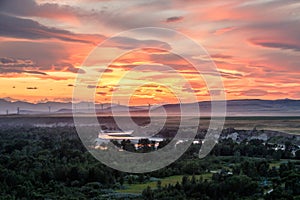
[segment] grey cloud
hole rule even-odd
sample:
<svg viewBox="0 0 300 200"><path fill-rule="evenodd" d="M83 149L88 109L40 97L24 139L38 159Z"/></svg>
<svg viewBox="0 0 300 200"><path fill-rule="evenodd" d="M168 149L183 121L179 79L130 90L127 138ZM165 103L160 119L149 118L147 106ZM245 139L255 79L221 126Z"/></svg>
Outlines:
<svg viewBox="0 0 300 200"><path fill-rule="evenodd" d="M17 15L31 15L37 7L37 5L35 1L33 0L2 0L0 3L0 11L5 12L11 13Z"/></svg>
<svg viewBox="0 0 300 200"><path fill-rule="evenodd" d="M251 43L255 45L269 48L273 48L285 50L290 49L288 50L300 51L300 37L299 39L300 31L300 23L298 19L294 19L286 16L289 14L277 14L278 20L274 21L273 20L253 22L249 24L242 27L241 29L252 35L256 35L255 37L251 37L247 40ZM289 10L292 12L292 9Z"/></svg>
<svg viewBox="0 0 300 200"><path fill-rule="evenodd" d="M56 64L54 63L61 62L69 58L69 55L66 50L66 47L60 44L51 42L47 42L15 41L4 41L0 43L0 53L1 57L5 58L25 60L32 60L37 65L44 68L49 69L51 65ZM15 58L9 58L13 56Z"/></svg>
<svg viewBox="0 0 300 200"><path fill-rule="evenodd" d="M34 74L39 75L46 75L48 74L43 72L37 71L24 71L24 73Z"/></svg>
<svg viewBox="0 0 300 200"><path fill-rule="evenodd" d="M19 16L32 17L36 17L52 18L59 19L60 16L75 18L79 20L89 20L102 19L96 22L106 26L107 25L113 28L122 29L135 28L147 25L148 26L155 26L156 22L158 22L158 16L155 20L152 14L150 17L145 16L141 17L135 17L140 15L144 15L145 11L140 8L147 8L149 12L152 6L153 13L159 7L165 4L161 1L140 1L137 3L124 3L124 1L120 1L118 6L112 6L106 5L100 2L98 5L100 7L89 10L85 10L81 8L67 5L59 5L55 3L50 3L38 4L33 0L1 0L0 5L0 11L11 14ZM131 10L135 10L135 13L129 12L131 13L125 11L129 8Z"/></svg>
<svg viewBox="0 0 300 200"><path fill-rule="evenodd" d="M177 22L183 20L184 17L182 16L172 16L174 17L170 17L166 19L166 22L169 22L167 23L172 22Z"/></svg>
<svg viewBox="0 0 300 200"><path fill-rule="evenodd" d="M4 57L2 58L0 58L0 72L1 74L18 73L24 73L40 75L47 75L46 73L34 70L26 70L26 68L31 68L35 69L34 63L30 60L26 60L16 59Z"/></svg>
<svg viewBox="0 0 300 200"><path fill-rule="evenodd" d="M25 73L29 74L42 75L46 75L48 74L40 71L36 71L30 70L31 71L26 70L22 70L13 68L2 68L0 65L0 74L9 74L14 73L18 74Z"/></svg>
<svg viewBox="0 0 300 200"><path fill-rule="evenodd" d="M280 7L281 6L285 6L289 4L297 3L297 1L293 0L284 0L286 1L278 0L274 0L270 1L247 1L243 2L241 1L240 5L235 8L242 9L262 9L263 7L276 8Z"/></svg>
<svg viewBox="0 0 300 200"><path fill-rule="evenodd" d="M16 63L15 62L15 60L10 58L0 58L1 65L2 64Z"/></svg>
<svg viewBox="0 0 300 200"><path fill-rule="evenodd" d="M0 5L0 11L7 13L13 14L19 16L28 16L49 17L53 17L60 16L64 15L75 16L75 12L79 12L79 9L66 5L62 6L55 3L50 3L38 4L33 0L1 0Z"/></svg>
<svg viewBox="0 0 300 200"><path fill-rule="evenodd" d="M5 57L1 58L0 59L0 67L2 68L13 67L18 68L29 67L33 67L34 65L33 61L29 60L16 59Z"/></svg>
<svg viewBox="0 0 300 200"><path fill-rule="evenodd" d="M50 28L39 23L33 20L29 19L18 18L0 13L0 36L20 38L31 39L48 39L53 38L65 41L73 42L90 43L95 43L91 40L99 40L104 39L104 36L98 35L94 35L76 34L69 31L55 28ZM82 39L86 37L88 39Z"/></svg>
<svg viewBox="0 0 300 200"><path fill-rule="evenodd" d="M34 71L55 70L59 71L62 70L66 70L74 72L76 71L72 64L68 63L69 55L65 47L57 43L45 42L40 43L40 42L10 41L5 42L0 42L0 54L2 58L0 58L0 67L2 72L14 71L18 70L23 71ZM13 54L13 58L11 57Z"/></svg>
<svg viewBox="0 0 300 200"><path fill-rule="evenodd" d="M170 50L171 48L171 46L167 43L162 41L156 40L138 40L133 38L125 37L115 37L111 39L111 46L127 50L125 49L143 48L151 48L149 47L156 48Z"/></svg>
<svg viewBox="0 0 300 200"><path fill-rule="evenodd" d="M299 45L295 44L289 44L281 42L273 42L263 41L259 41L251 40L251 43L259 46L270 48L274 48L286 50L288 49L289 50L300 51L300 43Z"/></svg>
<svg viewBox="0 0 300 200"><path fill-rule="evenodd" d="M87 88L90 89L99 88L95 85L88 85Z"/></svg>

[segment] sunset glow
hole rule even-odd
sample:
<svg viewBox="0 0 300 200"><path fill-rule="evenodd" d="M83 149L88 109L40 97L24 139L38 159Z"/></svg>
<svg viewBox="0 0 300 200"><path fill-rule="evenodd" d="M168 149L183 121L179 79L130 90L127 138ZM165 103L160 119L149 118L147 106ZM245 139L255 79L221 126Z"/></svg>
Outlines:
<svg viewBox="0 0 300 200"><path fill-rule="evenodd" d="M80 71L90 77L107 66L100 65L107 59L107 55L117 55L116 59L108 67L97 85L87 85L87 90L96 89L96 102L112 102L111 95L117 96L117 100L123 102L124 96L128 95L126 88L134 87L140 84L142 79L147 80L149 84L143 84L135 89L130 99L130 105L139 105L173 103L177 103L176 92L187 97L184 101L188 102L189 93L194 93L199 101L210 100L210 94L204 83L190 63L174 54L166 36L161 35L159 40L150 40L140 41L133 37L114 39L99 56L92 58L90 54L101 42L123 31L135 28L150 27L158 27L171 29L184 34L205 48L210 56L191 56L191 50L179 41L175 41L182 46L182 52L201 63L211 59L215 62L223 81L227 99L282 99L287 98L300 99L300 22L300 2L291 0L284 1L274 0L191 1L171 0L162 1L158 0L142 1L104 0L100 1L88 0L62 0L58 1L50 0L5 0L0 2L0 81L1 87L0 98L33 102L55 101L66 102L71 101L76 77L79 70L88 57L94 61L94 65L89 67L92 72ZM157 74L156 69L161 69L165 66L171 67L189 82L193 89L192 91L171 71L166 70L163 76ZM128 43L134 45L137 50L123 55L119 55L120 50L128 49ZM156 83L158 79L172 85L171 89ZM143 66L143 70L133 70L137 66ZM147 48L155 45L160 48ZM130 74L126 75L131 70Z"/></svg>

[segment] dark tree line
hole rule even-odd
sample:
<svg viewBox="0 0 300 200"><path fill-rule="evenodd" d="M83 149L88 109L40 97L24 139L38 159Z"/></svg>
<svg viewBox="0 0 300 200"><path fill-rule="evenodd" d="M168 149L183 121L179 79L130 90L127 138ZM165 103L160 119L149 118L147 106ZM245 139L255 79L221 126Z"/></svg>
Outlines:
<svg viewBox="0 0 300 200"><path fill-rule="evenodd" d="M239 144L229 140L222 141L215 146L210 156L202 160L197 157L201 145L191 145L184 155L170 165L160 170L144 174L130 174L117 171L107 167L92 157L82 144L73 127L40 128L34 127L20 127L8 128L2 127L0 131L0 193L1 199L107 199L107 194L115 194L114 190L124 188L126 184L145 183L154 177L158 179L174 175L200 175L216 169L222 169L222 173L215 173L211 180L184 177L182 181L174 185L163 186L158 181L157 188L146 188L141 197L137 196L133 199L254 199L261 197L269 200L274 199L295 199L300 193L299 189L300 175L297 162L289 162L278 167L271 167L269 160L285 158L299 159L300 153L296 152L295 157L290 154L293 148L292 142L286 144L286 150L275 151L272 147L259 140L246 141ZM153 145L149 140L140 140L141 148L136 150L131 142L125 140L115 144L126 150L143 153L154 150ZM170 142L166 140L158 144L159 149ZM119 198L115 196L110 199ZM264 181L268 183L264 186ZM229 171L233 173L230 176ZM125 198L134 198L129 196Z"/></svg>
<svg viewBox="0 0 300 200"><path fill-rule="evenodd" d="M144 198L149 200L156 199L196 199L194 200L203 199L223 200L240 199L264 199L268 200L287 199L300 199L300 171L293 163L289 162L286 164L281 164L279 168L271 167L269 165L266 161L244 161L237 167L233 174L229 174L225 170L219 173L215 173L210 181L201 177L197 179L193 175L191 179L186 176L183 177L181 182L178 182L174 185L168 185L162 188L158 183L157 187L152 189L149 187L144 190L142 194ZM269 180L267 185L265 180Z"/></svg>

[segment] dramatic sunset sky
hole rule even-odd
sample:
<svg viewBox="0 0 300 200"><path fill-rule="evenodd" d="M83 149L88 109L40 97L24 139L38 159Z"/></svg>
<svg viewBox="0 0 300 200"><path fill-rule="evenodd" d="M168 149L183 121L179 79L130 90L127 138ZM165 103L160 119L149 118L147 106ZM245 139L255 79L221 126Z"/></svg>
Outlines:
<svg viewBox="0 0 300 200"><path fill-rule="evenodd" d="M204 47L218 68L223 80L227 99L282 99L287 98L300 99L300 2L296 0L214 0L210 1L182 0L28 0L0 0L0 98L32 102L55 101L71 101L77 73L82 64L94 48L103 41L120 32L135 28L148 27L159 27L171 29L184 34ZM133 104L162 103L175 101L174 93L179 92L183 94L191 92L195 93L199 101L204 100L209 100L209 94L203 82L186 61L167 51L161 50L147 49L147 46L157 46L166 50L173 50L163 35L160 40L138 40L134 36L117 38L95 61L94 68L101 67L102 61L106 59L106 54L116 54L116 60L108 67L102 79L97 86L87 84L87 90L97 88L96 98L97 102L108 102L112 93L117 92L120 87L124 88L133 86L138 78L149 79L149 83L140 87L132 94ZM160 68L162 63L171 67L188 79L193 88L193 92L173 76L173 72L166 71L163 76L155 76L155 67ZM151 66L143 70L139 70L127 77L122 85L119 81L126 72L141 64ZM117 52L128 48L128 43L140 47L140 51L130 52L121 56ZM173 84L178 90L173 91L154 82L158 79ZM185 55L189 55L190 49L181 44ZM210 58L200 56L194 60L206 60ZM124 94L120 94L119 98L121 102ZM82 69L80 73L90 74Z"/></svg>

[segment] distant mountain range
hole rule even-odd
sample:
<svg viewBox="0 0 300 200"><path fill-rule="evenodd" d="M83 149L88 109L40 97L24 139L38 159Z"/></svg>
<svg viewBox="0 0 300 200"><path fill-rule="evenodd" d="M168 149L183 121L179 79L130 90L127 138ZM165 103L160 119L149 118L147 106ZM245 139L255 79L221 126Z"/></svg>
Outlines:
<svg viewBox="0 0 300 200"><path fill-rule="evenodd" d="M240 100L228 100L226 103L226 115L229 116L300 116L300 100L284 99L272 100L250 99L244 99ZM210 115L211 109L211 101L204 101L202 102L198 102L199 108L201 115L206 116ZM170 113L175 113L180 111L178 104L170 104L168 105L164 105L165 110ZM194 104L184 104L185 109L189 113L193 113L192 109ZM215 102L217 106L223 104L217 104L221 102ZM215 114L218 115L218 113Z"/></svg>
<svg viewBox="0 0 300 200"><path fill-rule="evenodd" d="M275 100L245 99L243 100L227 100L227 116L300 116L300 100L285 99ZM4 99L0 99L0 115L13 114L26 114L30 115L37 114L72 114L72 103L70 102L66 103L58 102L32 103L20 101L9 101ZM153 114L159 115L162 108L170 115L180 115L180 107L187 111L187 115L196 115L194 106L198 105L200 110L201 115L206 116L210 114L211 108L211 101L204 101L202 102L183 104L167 104L159 106L151 106L150 109ZM96 104L95 106L97 114L110 114L112 113L121 115L128 110L133 114L140 115L147 115L149 110L149 106L132 106L128 107L123 105L115 104ZM93 104L86 102L82 102L75 105L74 104L75 112L80 113L87 114L92 112L91 105Z"/></svg>

